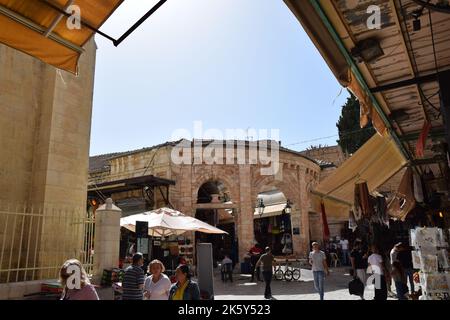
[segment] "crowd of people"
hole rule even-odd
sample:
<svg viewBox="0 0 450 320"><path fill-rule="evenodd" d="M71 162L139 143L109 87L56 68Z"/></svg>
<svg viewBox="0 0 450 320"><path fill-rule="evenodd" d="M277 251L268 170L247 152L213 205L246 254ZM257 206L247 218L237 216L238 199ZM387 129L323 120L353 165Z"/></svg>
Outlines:
<svg viewBox="0 0 450 320"><path fill-rule="evenodd" d="M348 240L342 238L340 247L344 263L348 261L353 277L361 282L362 290L358 295L364 300L364 289L369 282L375 284L374 300L386 300L389 296L395 296L400 300L408 300L408 294L415 295L414 273L411 250L408 244L397 243L390 252L382 252L376 245L368 246L358 239L353 243L351 252ZM125 269L122 285L123 293L122 300L200 300L200 290L198 284L192 280L189 266L181 263L175 270L175 284L165 273L165 266L160 260L153 260L148 264L147 277L143 269L144 259L142 253L135 253L132 258L132 264ZM99 298L94 286L90 282L82 265L78 260L72 259L64 263L60 271L60 281L63 287L62 300L98 300ZM256 275L256 280L265 282L264 298L272 299L271 283L273 276L273 269L277 263L269 246L262 250L258 244L250 249L252 281ZM325 278L329 275L327 252L320 249L319 243L313 242L311 251L308 258L313 274L314 286L318 293L320 300L324 299ZM233 262L228 255L224 255L221 265L221 275L222 281L233 281ZM68 285L68 279L73 273L73 268L78 268L80 272L80 288L73 288ZM392 283L395 287L396 294L391 293Z"/></svg>
<svg viewBox="0 0 450 320"><path fill-rule="evenodd" d="M168 276L164 274L165 268L162 262L158 260L154 260L149 263L147 271L149 275L146 277L143 267L144 263L144 256L140 253L135 253L132 258L132 264L125 269L122 285L123 292L122 297L123 300L200 300L200 290L198 284L191 279L191 274L189 266L184 264L180 265L176 268L175 274L176 282L172 284ZM85 270L82 265L78 260L73 259L65 262L60 271L60 281L63 287L62 300L99 300L95 287L90 283ZM80 270L81 278L79 289L68 284L68 279L73 273L73 268Z"/></svg>

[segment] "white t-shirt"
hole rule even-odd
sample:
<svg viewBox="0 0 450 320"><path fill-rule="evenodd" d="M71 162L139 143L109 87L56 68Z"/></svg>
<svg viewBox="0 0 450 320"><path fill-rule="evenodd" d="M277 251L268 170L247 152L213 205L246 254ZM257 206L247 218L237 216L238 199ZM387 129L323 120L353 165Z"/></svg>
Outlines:
<svg viewBox="0 0 450 320"><path fill-rule="evenodd" d="M168 300L170 287L171 287L171 282L169 278L165 274L161 274L161 276L158 282L154 283L152 280L153 276L152 275L146 278L144 285L144 290L149 292L151 295L149 300Z"/></svg>
<svg viewBox="0 0 450 320"><path fill-rule="evenodd" d="M324 252L322 251L317 251L319 252L313 251L309 253L309 256L310 262L312 266L312 271L325 271L323 261L326 260L326 256Z"/></svg>
<svg viewBox="0 0 450 320"><path fill-rule="evenodd" d="M384 274L382 266L383 262L381 255L373 253L368 258L368 263L369 263L371 267L372 273L383 275Z"/></svg>
<svg viewBox="0 0 450 320"><path fill-rule="evenodd" d="M348 250L349 242L346 238L345 240L340 240L341 249L344 250Z"/></svg>

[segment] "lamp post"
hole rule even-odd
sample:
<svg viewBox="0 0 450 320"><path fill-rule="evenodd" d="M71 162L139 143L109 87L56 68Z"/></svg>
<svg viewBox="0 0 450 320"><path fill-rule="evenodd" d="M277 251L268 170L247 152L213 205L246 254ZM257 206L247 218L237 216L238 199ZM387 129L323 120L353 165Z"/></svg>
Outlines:
<svg viewBox="0 0 450 320"><path fill-rule="evenodd" d="M289 214L290 216L292 209L291 203L289 199L287 199L286 205L284 210L286 214Z"/></svg>
<svg viewBox="0 0 450 320"><path fill-rule="evenodd" d="M265 207L264 203L262 198L258 199L258 205L257 207L260 218L263 215Z"/></svg>

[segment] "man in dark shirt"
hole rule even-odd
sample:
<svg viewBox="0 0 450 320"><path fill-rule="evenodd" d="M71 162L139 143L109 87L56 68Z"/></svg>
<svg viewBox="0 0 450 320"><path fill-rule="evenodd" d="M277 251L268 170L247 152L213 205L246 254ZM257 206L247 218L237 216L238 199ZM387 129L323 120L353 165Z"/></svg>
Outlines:
<svg viewBox="0 0 450 320"><path fill-rule="evenodd" d="M263 266L263 277L266 284L265 290L265 294L264 295L266 299L272 299L271 287L270 286L273 273L273 264L276 263L276 262L273 256L269 247L265 247L265 253L260 257L256 264L256 267L259 267L262 262Z"/></svg>
<svg viewBox="0 0 450 320"><path fill-rule="evenodd" d="M356 241L350 255L351 263L354 277L359 278L364 285L365 288L367 280L367 273L366 273L368 266L368 260L367 262L368 257L367 253L362 250L362 245L360 241ZM364 291L360 297L364 301Z"/></svg>
<svg viewBox="0 0 450 320"><path fill-rule="evenodd" d="M414 282L413 277L414 272L413 268L412 255L411 251L410 246L406 245L402 245L404 246L401 246L399 251L397 255L397 258L403 268L406 275L409 281L410 286L411 294L415 292Z"/></svg>
<svg viewBox="0 0 450 320"><path fill-rule="evenodd" d="M144 272L142 268L144 261L142 253L137 253L133 255L132 261L132 265L128 267L125 271L122 284L123 291L122 300L143 300L143 290L145 278L144 276Z"/></svg>

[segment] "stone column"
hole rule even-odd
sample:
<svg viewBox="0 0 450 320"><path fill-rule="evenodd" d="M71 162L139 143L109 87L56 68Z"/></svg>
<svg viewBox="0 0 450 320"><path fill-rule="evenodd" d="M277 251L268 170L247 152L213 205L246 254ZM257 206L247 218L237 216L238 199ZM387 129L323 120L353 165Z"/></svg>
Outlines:
<svg viewBox="0 0 450 320"><path fill-rule="evenodd" d="M239 165L240 196L240 208L238 214L237 220L238 222L237 226L239 246L239 260L243 263L243 258L246 253L252 247L254 238L254 229L253 218L254 212L251 195L251 172L250 165Z"/></svg>
<svg viewBox="0 0 450 320"><path fill-rule="evenodd" d="M112 199L108 197L105 204L100 206L96 211L95 225L94 260L94 283L100 283L102 275L104 269L110 269L118 267L119 260L120 240L120 219L122 215L122 210L113 204Z"/></svg>
<svg viewBox="0 0 450 320"><path fill-rule="evenodd" d="M310 249L309 246L310 238L309 215L310 204L309 201L308 179L306 175L306 167L300 167L299 172L299 181L300 199L299 208L300 206L301 222L300 238L301 244L301 249L300 249L303 254L307 255Z"/></svg>

